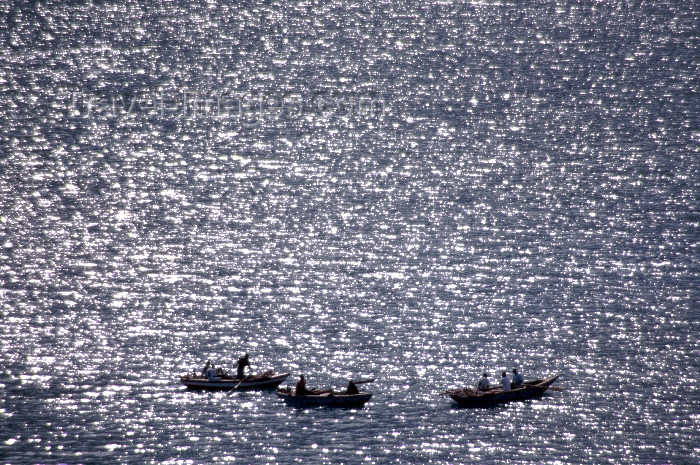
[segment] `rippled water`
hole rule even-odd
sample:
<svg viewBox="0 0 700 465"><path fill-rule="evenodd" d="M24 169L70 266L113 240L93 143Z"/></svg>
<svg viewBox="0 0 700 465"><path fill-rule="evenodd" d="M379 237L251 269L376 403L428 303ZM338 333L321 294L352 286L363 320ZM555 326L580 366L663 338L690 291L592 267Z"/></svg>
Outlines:
<svg viewBox="0 0 700 465"><path fill-rule="evenodd" d="M0 4L0 369L0 460L4 463L535 463L698 463L700 426L698 264L700 112L699 103L700 12L694 2L425 2L418 5L390 2L208 3L10 2ZM177 378L208 360L230 367L243 352L250 352L254 368L306 373L313 386L342 385L350 377L376 376L373 399L363 410L292 409L270 392L202 393L184 391ZM558 373L566 390L537 400L481 410L458 409L439 392L515 366L531 378Z"/></svg>

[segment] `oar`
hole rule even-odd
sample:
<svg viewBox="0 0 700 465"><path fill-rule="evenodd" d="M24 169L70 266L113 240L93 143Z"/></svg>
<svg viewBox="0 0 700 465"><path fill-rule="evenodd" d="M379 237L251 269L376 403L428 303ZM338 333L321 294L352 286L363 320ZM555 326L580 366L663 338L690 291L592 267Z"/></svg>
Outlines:
<svg viewBox="0 0 700 465"><path fill-rule="evenodd" d="M353 380L353 383L357 385L357 384L361 384L370 383L374 382L376 378L371 378L373 379L357 380Z"/></svg>
<svg viewBox="0 0 700 465"><path fill-rule="evenodd" d="M241 384L246 378L245 376L244 376L239 383L226 394L228 396L232 394Z"/></svg>
<svg viewBox="0 0 700 465"><path fill-rule="evenodd" d="M372 379L354 380L350 380L356 385L361 384L365 384L374 382L377 379L375 378L370 378ZM345 388L338 388L339 391L341 391Z"/></svg>
<svg viewBox="0 0 700 465"><path fill-rule="evenodd" d="M541 379L539 380L525 381L523 384L526 386L537 386L541 383L545 381ZM558 392L561 392L565 390L565 388L560 386L549 386L548 389Z"/></svg>

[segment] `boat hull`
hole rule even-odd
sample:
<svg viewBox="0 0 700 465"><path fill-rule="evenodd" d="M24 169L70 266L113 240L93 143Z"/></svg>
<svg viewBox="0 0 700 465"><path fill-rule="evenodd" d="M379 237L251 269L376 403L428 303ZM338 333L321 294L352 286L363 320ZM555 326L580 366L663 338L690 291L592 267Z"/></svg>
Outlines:
<svg viewBox="0 0 700 465"><path fill-rule="evenodd" d="M277 394L289 405L300 407L312 407L316 406L333 407L361 407L372 397L371 393L362 392L358 394L347 395L343 394L333 395L328 394L299 396L282 391L277 391Z"/></svg>
<svg viewBox="0 0 700 465"><path fill-rule="evenodd" d="M286 380L290 373L277 373L273 375L241 381L240 379L227 379L217 378L211 381L206 378L198 377L193 377L187 376L180 379L181 383L185 385L188 389L199 390L218 390L245 389L271 389L277 387Z"/></svg>
<svg viewBox="0 0 700 465"><path fill-rule="evenodd" d="M527 384L526 386L508 391L497 390L476 394L467 395L461 394L457 391L449 393L450 397L460 406L465 407L487 407L508 402L525 400L540 397L544 393L559 376L555 376L543 380L536 384Z"/></svg>

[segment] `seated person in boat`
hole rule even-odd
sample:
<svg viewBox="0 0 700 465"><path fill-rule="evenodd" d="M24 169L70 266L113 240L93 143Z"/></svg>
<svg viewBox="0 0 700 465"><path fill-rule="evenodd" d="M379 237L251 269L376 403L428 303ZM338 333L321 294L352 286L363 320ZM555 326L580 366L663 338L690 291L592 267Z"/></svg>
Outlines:
<svg viewBox="0 0 700 465"><path fill-rule="evenodd" d="M237 379L241 380L245 377L244 372L245 367L248 367L250 374L251 368L251 366L249 360L249 354L246 353L242 358L240 358L235 366L237 366Z"/></svg>
<svg viewBox="0 0 700 465"><path fill-rule="evenodd" d="M295 395L300 396L304 396L310 394L308 390L306 388L306 383L304 375L300 375L300 378L296 385L295 394Z"/></svg>
<svg viewBox="0 0 700 465"><path fill-rule="evenodd" d="M217 375L216 370L213 364L206 370L206 375L209 381L215 381L215 379Z"/></svg>
<svg viewBox="0 0 700 465"><path fill-rule="evenodd" d="M521 374L517 372L517 368L512 370L513 375L512 384L512 388L518 388L523 386L524 382L524 378Z"/></svg>
<svg viewBox="0 0 700 465"><path fill-rule="evenodd" d="M356 385L352 380L350 380L347 387L346 394L350 395L359 394L359 390Z"/></svg>
<svg viewBox="0 0 700 465"><path fill-rule="evenodd" d="M489 384L488 375L487 373L483 373L477 384L477 391L487 391L489 388Z"/></svg>
<svg viewBox="0 0 700 465"><path fill-rule="evenodd" d="M502 374L501 384L503 392L508 391L512 390L511 389L511 381L509 377L507 375L505 371L503 371Z"/></svg>

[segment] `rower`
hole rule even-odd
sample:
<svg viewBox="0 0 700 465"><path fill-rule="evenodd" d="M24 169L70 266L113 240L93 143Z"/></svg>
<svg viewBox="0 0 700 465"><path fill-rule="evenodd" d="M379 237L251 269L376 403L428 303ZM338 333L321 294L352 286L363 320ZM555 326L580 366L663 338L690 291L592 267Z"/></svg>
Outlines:
<svg viewBox="0 0 700 465"><path fill-rule="evenodd" d="M249 354L246 353L243 357L239 359L235 366L237 366L237 379L241 380L245 377L244 372L244 368L248 366L249 372L249 374L251 370L251 366L249 360Z"/></svg>
<svg viewBox="0 0 700 465"><path fill-rule="evenodd" d="M359 390L356 385L352 380L350 380L347 387L346 394L350 395L359 394Z"/></svg>
<svg viewBox="0 0 700 465"><path fill-rule="evenodd" d="M299 381L297 382L295 391L295 395L300 396L304 396L309 394L309 393L306 388L306 382L303 373L300 377Z"/></svg>
<svg viewBox="0 0 700 465"><path fill-rule="evenodd" d="M512 390L511 389L511 381L509 377L507 375L505 371L503 371L502 374L501 384L503 392L508 391Z"/></svg>
<svg viewBox="0 0 700 465"><path fill-rule="evenodd" d="M518 388L523 386L524 381L524 377L516 371L518 370L513 368L512 373L513 373L512 386L514 388Z"/></svg>
<svg viewBox="0 0 700 465"><path fill-rule="evenodd" d="M487 391L489 388L489 384L488 375L487 373L483 373L481 378L479 380L477 386L477 390L480 391Z"/></svg>

